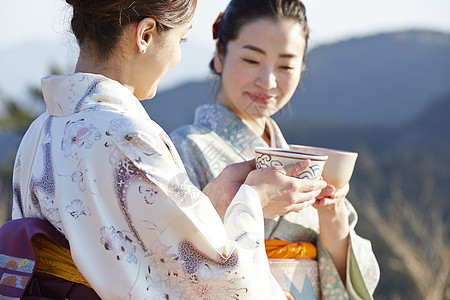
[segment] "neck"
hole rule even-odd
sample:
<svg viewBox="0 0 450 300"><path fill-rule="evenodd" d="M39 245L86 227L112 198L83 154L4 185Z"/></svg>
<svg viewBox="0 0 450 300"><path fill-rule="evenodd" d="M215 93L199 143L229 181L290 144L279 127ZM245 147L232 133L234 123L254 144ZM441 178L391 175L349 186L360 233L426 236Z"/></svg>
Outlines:
<svg viewBox="0 0 450 300"><path fill-rule="evenodd" d="M265 139L266 135L265 133L266 131L266 119L264 118L257 118L259 119L252 118L246 117L248 118L242 118L244 117L240 116L253 131L259 136Z"/></svg>
<svg viewBox="0 0 450 300"><path fill-rule="evenodd" d="M267 125L267 117L262 117L258 118L241 113L239 110L219 99L217 102L217 104L227 107L229 109L244 121L256 134L257 135L264 139L266 143L270 146L271 145L270 140L270 135L268 134Z"/></svg>
<svg viewBox="0 0 450 300"><path fill-rule="evenodd" d="M222 94L222 90L217 99L217 104L227 107L229 109L239 117L259 136L264 139L264 140L269 146L271 145L270 140L270 136L268 133L266 122L267 123L267 116L258 116L260 117L253 116L243 113L233 105L231 101L227 101L225 96Z"/></svg>
<svg viewBox="0 0 450 300"><path fill-rule="evenodd" d="M134 94L134 88L132 84L130 84L132 80L132 74L130 68L127 67L128 65L124 63L124 58L118 57L113 51L108 58L103 60L98 58L93 49L89 47L82 47L77 63L75 70L76 73L86 73L99 74L109 78L113 80L117 81L126 87Z"/></svg>

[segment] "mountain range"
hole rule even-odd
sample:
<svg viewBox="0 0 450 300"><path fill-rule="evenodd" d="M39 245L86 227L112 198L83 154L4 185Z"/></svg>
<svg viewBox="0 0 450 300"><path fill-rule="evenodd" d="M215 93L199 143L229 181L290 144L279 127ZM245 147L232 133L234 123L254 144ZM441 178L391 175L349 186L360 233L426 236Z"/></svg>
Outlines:
<svg viewBox="0 0 450 300"><path fill-rule="evenodd" d="M360 155L352 177L350 197L359 215L358 233L371 241L381 268L381 279L374 297L378 299L429 299L418 294L411 276L402 265L414 252L402 260L392 245L377 232L377 225L368 218L372 206L367 206L367 201L374 202L383 214L381 223L399 227L406 226L406 239L394 239L396 244L412 245L412 249L426 249L417 255L432 267L436 265L427 256L440 258L432 249L442 246L449 229L444 228L449 216L448 197L449 192L450 120L450 34L427 31L404 31L395 33L374 35L313 48L307 53L306 66L301 83L289 105L274 117L278 122L288 142L358 151ZM188 61L193 73L186 74L192 81L158 93L154 99L142 102L150 116L168 132L184 124L192 123L195 109L198 105L214 102L212 81L195 81L195 70L201 65L199 61ZM12 159L20 141L21 136L2 130L0 136L0 204L9 202L12 197L11 182ZM408 239L415 231L420 233L420 243L413 243ZM415 222L405 222L404 215L411 216ZM396 202L401 210L389 211ZM1 81L0 87L9 87L8 82ZM389 220L391 214L399 221L393 223ZM31 58L27 57L22 62L26 67ZM5 59L0 51L0 65ZM423 275L423 268L417 268L419 275ZM11 62L10 67L18 65Z"/></svg>
<svg viewBox="0 0 450 300"><path fill-rule="evenodd" d="M307 53L306 66L301 83L285 111L291 119L362 126L399 126L407 123L420 115L432 102L441 98L450 93L450 34L430 31L401 31L403 32L374 35L321 46L312 49ZM184 84L168 91L158 93L154 99L145 101L144 105L151 117L169 132L181 125L192 122L195 108L201 104L214 102L212 81L197 81Z"/></svg>
<svg viewBox="0 0 450 300"><path fill-rule="evenodd" d="M450 143L449 127L450 99L450 34L430 31L403 31L395 33L382 34L353 39L314 48L308 51L306 61L307 67L303 74L302 81L289 105L274 117L278 122L289 142L341 148L350 148L359 142L364 142L377 153L427 145L436 148ZM169 132L184 124L192 123L196 106L214 102L213 91L214 84L212 79L207 81L192 81L158 93L154 99L144 101L143 105L153 119ZM19 138L5 132L0 132L0 161L17 149Z"/></svg>

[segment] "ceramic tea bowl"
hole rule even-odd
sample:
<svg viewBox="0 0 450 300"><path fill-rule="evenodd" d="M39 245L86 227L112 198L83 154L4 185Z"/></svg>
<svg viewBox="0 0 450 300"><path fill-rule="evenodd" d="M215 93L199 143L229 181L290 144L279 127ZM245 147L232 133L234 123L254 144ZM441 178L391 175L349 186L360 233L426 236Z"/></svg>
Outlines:
<svg viewBox="0 0 450 300"><path fill-rule="evenodd" d="M310 160L310 164L308 168L304 171L294 176L301 179L320 179L326 160L327 162L328 156L326 155L310 153L303 151L282 149L276 148L272 148L256 147L255 152L256 168L262 168L274 166L282 166L298 162L300 160Z"/></svg>

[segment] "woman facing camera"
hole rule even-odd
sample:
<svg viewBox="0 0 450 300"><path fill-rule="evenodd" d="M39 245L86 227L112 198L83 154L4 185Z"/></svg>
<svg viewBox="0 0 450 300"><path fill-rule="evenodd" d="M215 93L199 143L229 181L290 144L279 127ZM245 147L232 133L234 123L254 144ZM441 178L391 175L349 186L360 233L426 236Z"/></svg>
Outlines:
<svg viewBox="0 0 450 300"><path fill-rule="evenodd" d="M271 274L264 248L264 216L271 217L302 209L312 204L326 184L319 181L305 188L301 181L291 176L307 167L301 164L257 170L253 161L231 165L200 190L191 183L175 147L165 132L149 118L139 101L154 97L160 77L181 60L180 44L189 32L197 0L89 0L66 0L73 8L72 28L81 49L75 73L42 78L42 87L47 110L32 123L25 135L18 150L13 177L14 194L12 220L0 227L0 298L68 299L284 299L283 291Z"/></svg>
<svg viewBox="0 0 450 300"><path fill-rule="evenodd" d="M212 72L219 77L220 87L216 96L216 104L200 106L196 111L194 124L177 129L171 135L185 165L191 181L201 188L205 187L229 164L254 158L254 147L266 147L289 148L279 128L271 116L288 103L299 84L304 63L309 33L304 5L299 0L231 0L224 13L220 15L213 27L214 38L218 40L216 50L210 65ZM319 278L308 278L313 282L320 282L321 295L327 299L370 299L379 280L379 268L371 248L370 242L357 236L354 230L357 219L357 213L346 198L349 188L348 184L339 190L329 184L317 198L315 204L299 212L293 212L279 219L265 219L265 238L285 240L293 242L301 241L313 243L318 249L317 265ZM312 181L304 179L302 183L307 186Z"/></svg>

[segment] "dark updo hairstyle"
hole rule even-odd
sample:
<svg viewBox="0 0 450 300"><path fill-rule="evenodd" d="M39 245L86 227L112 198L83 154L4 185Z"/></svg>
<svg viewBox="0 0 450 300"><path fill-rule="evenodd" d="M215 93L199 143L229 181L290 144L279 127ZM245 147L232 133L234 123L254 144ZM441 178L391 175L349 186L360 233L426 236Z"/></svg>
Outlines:
<svg viewBox="0 0 450 300"><path fill-rule="evenodd" d="M159 32L164 31L187 24L193 17L197 2L197 0L67 0L65 1L73 7L73 15L71 23L72 30L78 42L80 48L87 42L92 43L100 58L106 58L113 50L122 33L124 28L127 24L136 23L147 17L153 17L157 23L157 28Z"/></svg>
<svg viewBox="0 0 450 300"><path fill-rule="evenodd" d="M309 28L307 22L305 7L300 0L231 0L222 16L220 17L220 21L215 26L216 38L218 39L217 46L219 54L225 56L227 52L227 48L228 42L237 39L241 28L248 23L256 20L265 18L275 20L289 19L299 23L301 25L305 40L307 45L309 34ZM210 68L213 73L218 75L214 68L214 58L210 63Z"/></svg>

